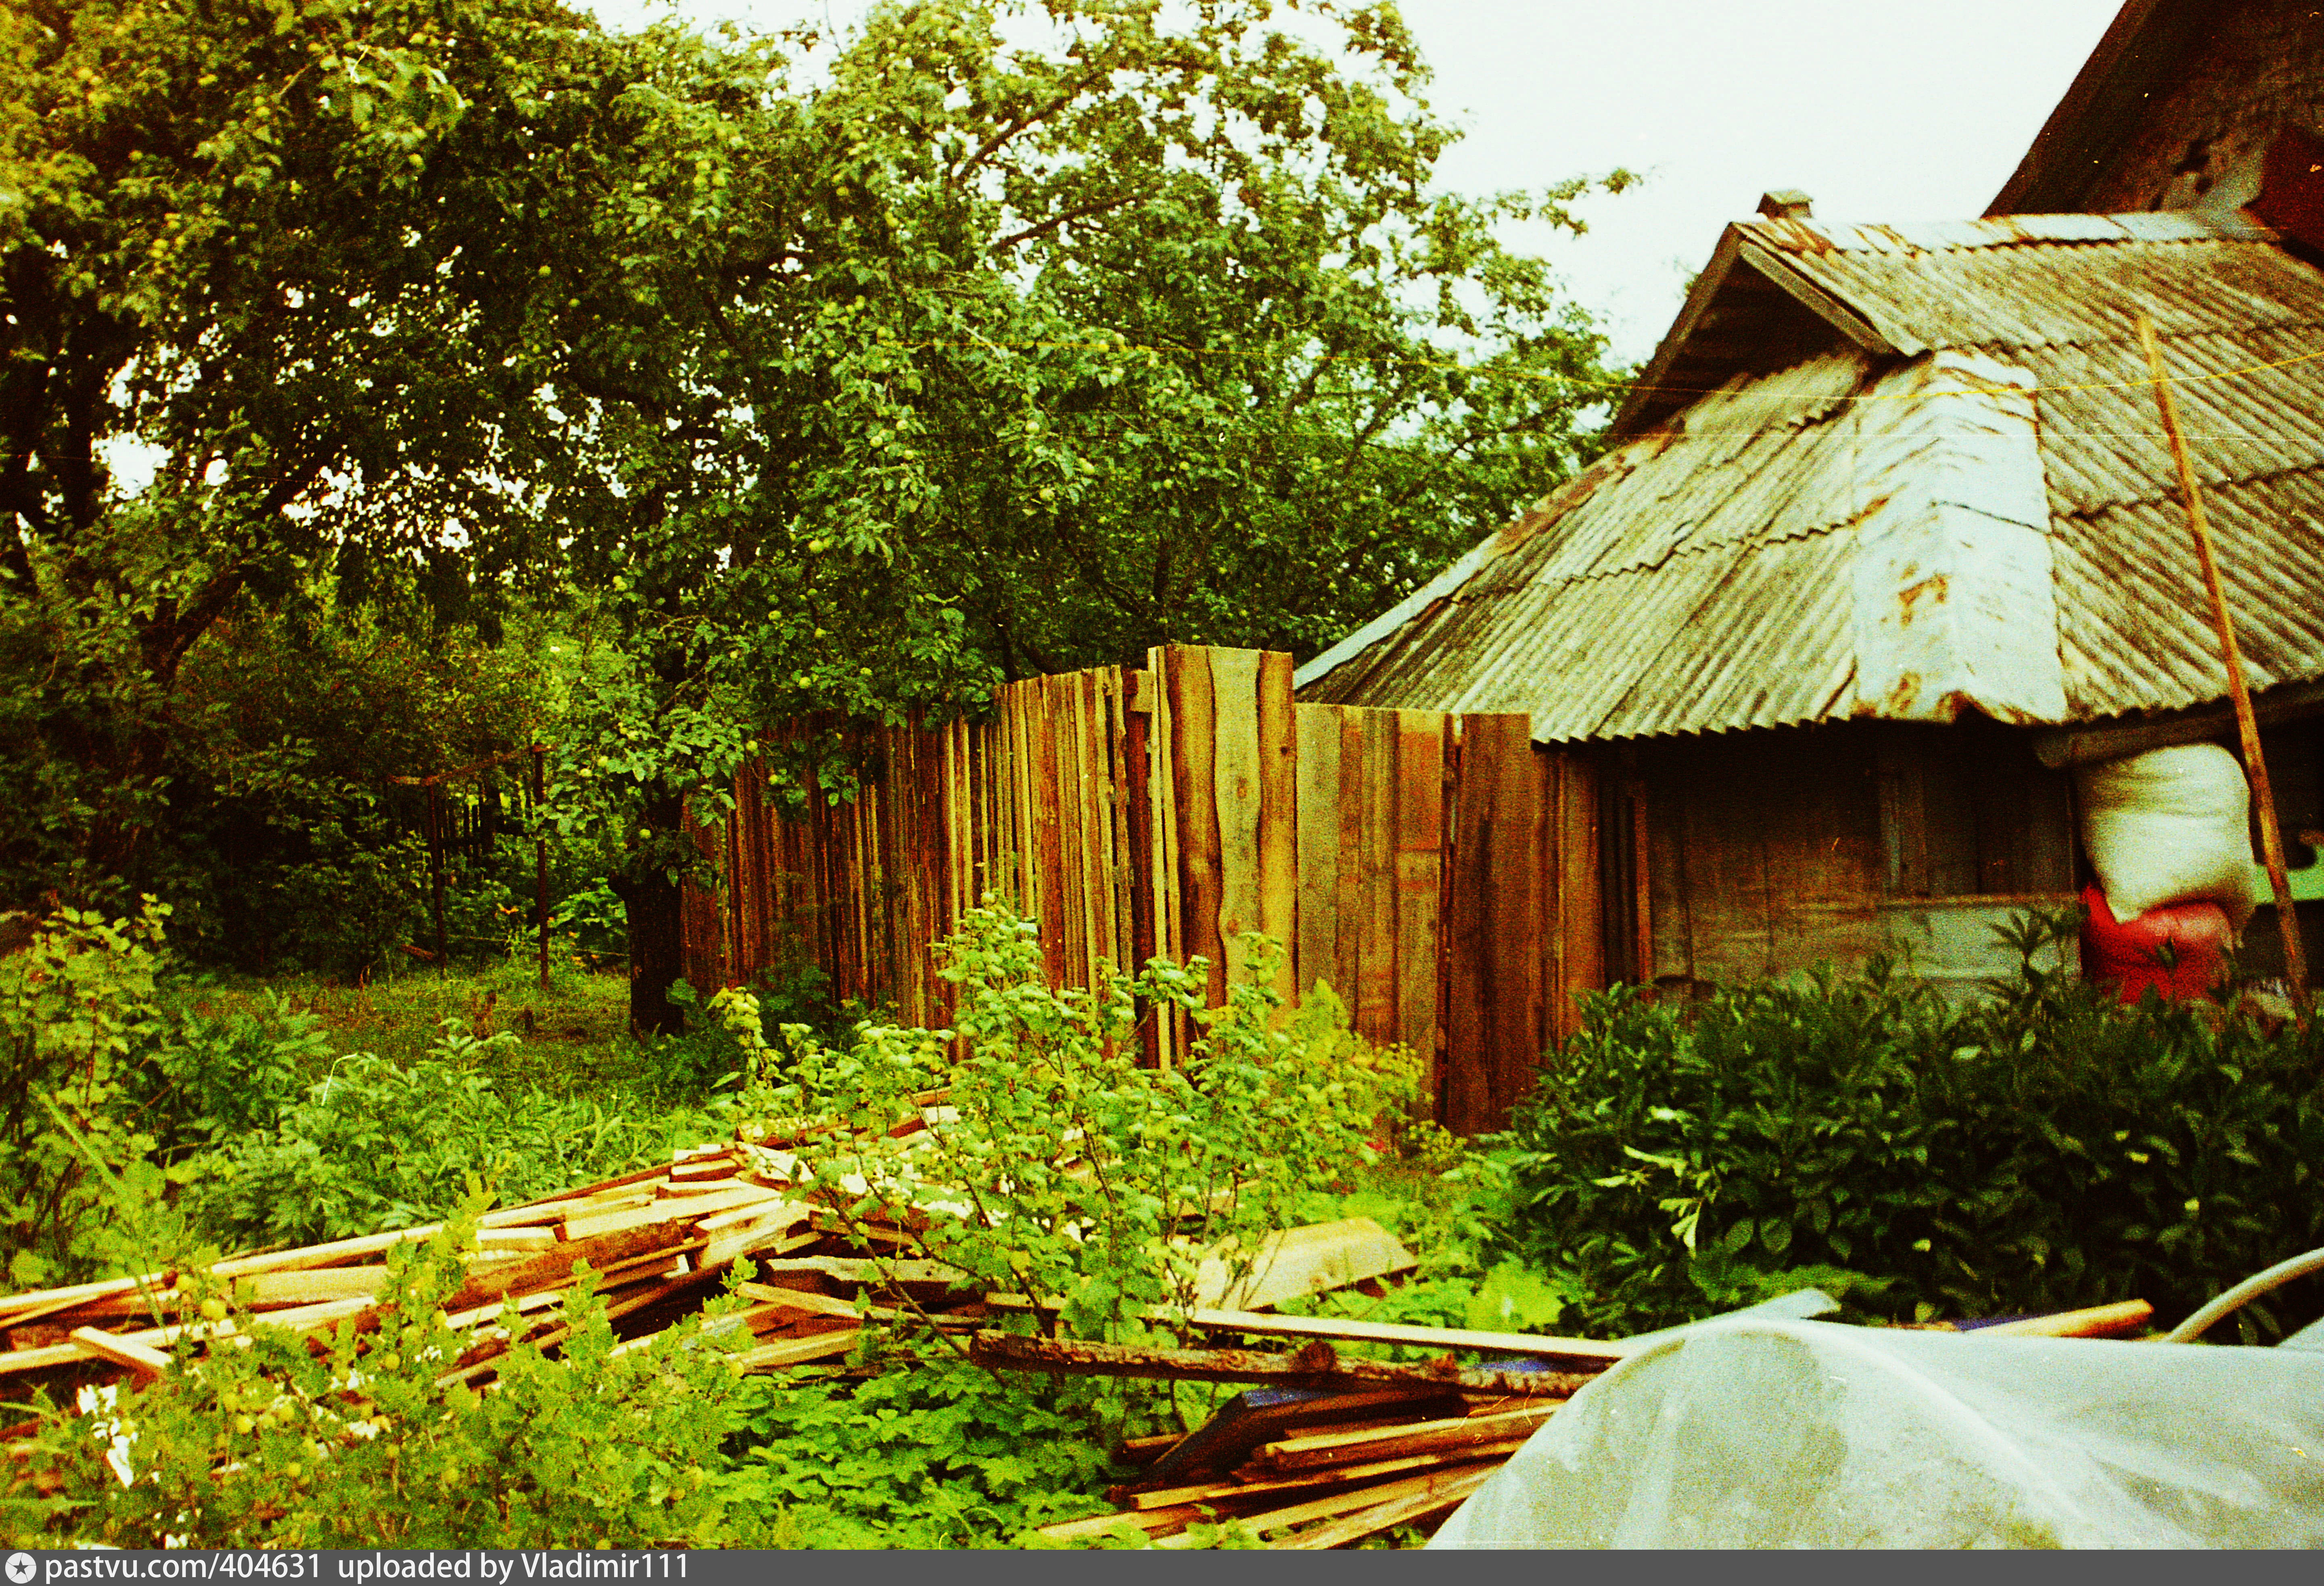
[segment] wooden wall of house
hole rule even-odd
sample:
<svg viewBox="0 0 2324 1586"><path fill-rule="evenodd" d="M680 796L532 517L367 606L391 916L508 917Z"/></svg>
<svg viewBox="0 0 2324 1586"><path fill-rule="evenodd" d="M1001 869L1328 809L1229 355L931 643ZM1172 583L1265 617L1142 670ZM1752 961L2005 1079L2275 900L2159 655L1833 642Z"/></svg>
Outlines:
<svg viewBox="0 0 2324 1586"><path fill-rule="evenodd" d="M2255 158L2286 124L2324 131L2324 13L2312 5L2276 4L2273 0L2221 0L2194 30L2185 52L2140 103L2107 164L2080 205L2085 211L2100 214L2193 207L2236 163Z"/></svg>
<svg viewBox="0 0 2324 1586"><path fill-rule="evenodd" d="M1729 983L1781 974L1823 961L1858 962L1886 945L1879 910L1880 846L1874 761L1870 737L1844 724L1658 741L1637 748L1631 774L1643 791L1653 975L1662 984Z"/></svg>
<svg viewBox="0 0 2324 1586"><path fill-rule="evenodd" d="M1990 928L2017 909L2065 903L2075 887L2069 779L2035 761L2030 733L1973 716L1951 726L1861 722L1650 742L1618 752L1619 776L1632 791L1635 823L1646 832L1646 954L1658 985L1699 988L1787 973L1826 962L1849 967L1878 953L1904 954L1919 973L1947 989L1964 990L2013 964Z"/></svg>

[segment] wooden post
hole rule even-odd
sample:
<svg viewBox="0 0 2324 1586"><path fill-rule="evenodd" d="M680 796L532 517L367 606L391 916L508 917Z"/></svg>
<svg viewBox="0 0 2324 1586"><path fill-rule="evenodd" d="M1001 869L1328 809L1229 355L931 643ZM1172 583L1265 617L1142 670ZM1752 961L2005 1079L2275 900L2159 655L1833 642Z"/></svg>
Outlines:
<svg viewBox="0 0 2324 1586"><path fill-rule="evenodd" d="M536 894L538 933L538 968L540 987L545 993L549 984L549 915L546 860L545 747L536 743L530 747L533 760L533 817L536 834Z"/></svg>
<svg viewBox="0 0 2324 1586"><path fill-rule="evenodd" d="M2307 1018L2307 976L2295 902L2291 894L2277 814L2264 762L2256 722L2217 565L2200 494L2179 422L2174 398L2151 319L2143 312L2137 316L2137 327L2151 372L2163 422L2178 472L2190 528L2194 537L2215 626L2224 659L2246 770L2257 804L2263 853L2275 898L2285 956L2287 983L2302 1027Z"/></svg>
<svg viewBox="0 0 2324 1586"><path fill-rule="evenodd" d="M430 859L435 932L439 972L448 975L448 954L445 917L444 878L446 837L438 782L432 779L427 783L427 818Z"/></svg>

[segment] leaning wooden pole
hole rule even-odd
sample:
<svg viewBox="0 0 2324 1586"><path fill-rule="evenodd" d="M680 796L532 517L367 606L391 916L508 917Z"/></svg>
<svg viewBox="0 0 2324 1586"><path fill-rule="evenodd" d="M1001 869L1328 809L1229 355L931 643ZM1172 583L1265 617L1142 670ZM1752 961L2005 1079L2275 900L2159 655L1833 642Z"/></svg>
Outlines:
<svg viewBox="0 0 2324 1586"><path fill-rule="evenodd" d="M540 989L546 993L549 985L549 933L546 853L545 747L537 743L531 746L532 770L533 819L536 835L536 899L538 941L538 967Z"/></svg>
<svg viewBox="0 0 2324 1586"><path fill-rule="evenodd" d="M2177 468L2189 523L2194 539L2225 665L2245 762L2257 807L2263 854L2273 890L2285 957L2287 984L2303 1026L2307 1009L2307 975L2295 901L2291 893L2278 817L2260 742L2258 728L2218 567L2201 497L2179 420L2175 401L2151 319L2142 311L2136 319L2167 438Z"/></svg>

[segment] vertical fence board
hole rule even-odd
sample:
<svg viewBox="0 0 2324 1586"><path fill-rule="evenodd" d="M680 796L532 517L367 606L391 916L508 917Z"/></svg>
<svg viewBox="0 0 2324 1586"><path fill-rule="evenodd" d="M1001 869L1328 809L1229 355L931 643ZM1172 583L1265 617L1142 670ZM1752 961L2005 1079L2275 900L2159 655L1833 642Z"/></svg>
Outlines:
<svg viewBox="0 0 2324 1586"><path fill-rule="evenodd" d="M1445 717L1434 712L1399 710L1395 713L1396 762L1394 857L1397 1036L1420 1056L1425 1068L1424 1095L1435 1096L1441 1074L1436 1027L1438 1005L1437 974Z"/></svg>
<svg viewBox="0 0 2324 1586"><path fill-rule="evenodd" d="M1395 824L1397 721L1393 712L1375 712L1362 717L1363 752L1356 796L1360 802L1360 862L1362 880L1357 906L1360 942L1359 965L1359 1029L1370 1040L1388 1045L1403 1038L1397 1010Z"/></svg>
<svg viewBox="0 0 2324 1586"><path fill-rule="evenodd" d="M1108 668L1005 686L987 722L847 728L841 753L858 771L852 797L809 787L787 816L760 761L738 769L730 820L694 834L720 862L721 888L691 888L686 917L688 977L744 981L796 953L823 966L833 995L890 1002L915 1024L949 1023L952 995L928 951L991 891L1037 922L1052 982L1084 988L1155 956L1210 958L1210 1000L1222 1000L1239 931L1261 929L1286 949L1279 987L1289 1001L1328 983L1367 1039L1410 1044L1429 1065L1437 1113L1462 1133L1501 1127L1545 1047L1573 1029L1572 991L1602 983L1595 771L1587 754L1532 746L1525 719L1293 704L1288 656L1167 646L1149 651L1142 673ZM1145 1062L1179 1061L1192 1030L1179 1019L1141 1027ZM777 741L805 743L839 730L823 717L786 724Z"/></svg>
<svg viewBox="0 0 2324 1586"><path fill-rule="evenodd" d="M1303 999L1321 981L1345 1002L1352 991L1352 981L1342 973L1338 942L1340 860L1340 720L1335 706L1300 705L1294 707L1296 750L1296 987Z"/></svg>
<svg viewBox="0 0 2324 1586"><path fill-rule="evenodd" d="M1448 1075L1443 1121L1457 1132L1474 1133L1506 1128L1508 1109L1527 1089L1541 1051L1544 944L1542 905L1545 880L1545 773L1529 742L1527 717L1520 715L1479 715L1463 718L1461 772L1454 818L1455 837L1447 908L1448 1044L1463 1056Z"/></svg>
<svg viewBox="0 0 2324 1586"><path fill-rule="evenodd" d="M1172 740L1169 746L1179 879L1177 921L1181 956L1203 956L1210 965L1206 992L1211 1006L1223 1002L1225 958L1219 931L1222 902L1220 871L1222 834L1217 795L1213 724L1216 719L1214 687L1209 654L1188 647L1169 647Z"/></svg>
<svg viewBox="0 0 2324 1586"><path fill-rule="evenodd" d="M1217 927L1225 981L1243 980L1248 955L1239 936L1261 928L1260 847L1262 757L1259 736L1259 668L1256 651L1213 651L1209 656L1214 719L1212 741L1213 797L1219 833L1216 861ZM1214 983L1214 999L1223 988Z"/></svg>
<svg viewBox="0 0 2324 1586"><path fill-rule="evenodd" d="M1282 955L1272 983L1287 1011L1298 996L1297 947L1296 756L1292 656L1283 652L1259 652L1256 680L1256 734L1259 761L1259 816L1256 846L1259 929L1281 945Z"/></svg>

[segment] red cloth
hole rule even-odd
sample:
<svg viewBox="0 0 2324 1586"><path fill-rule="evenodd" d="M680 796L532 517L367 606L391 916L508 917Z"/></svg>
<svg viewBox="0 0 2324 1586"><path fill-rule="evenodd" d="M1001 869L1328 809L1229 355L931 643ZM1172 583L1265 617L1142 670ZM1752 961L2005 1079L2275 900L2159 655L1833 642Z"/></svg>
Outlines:
<svg viewBox="0 0 2324 1586"><path fill-rule="evenodd" d="M2080 939L2083 974L2095 982L2116 984L2122 1003L2135 1003L2151 985L2165 1002L2202 999L2219 980L2231 932L2227 915L2218 904L2204 901L2167 905L2150 909L2128 922L2117 921L2104 893L2093 884L2081 894L2088 911Z"/></svg>

